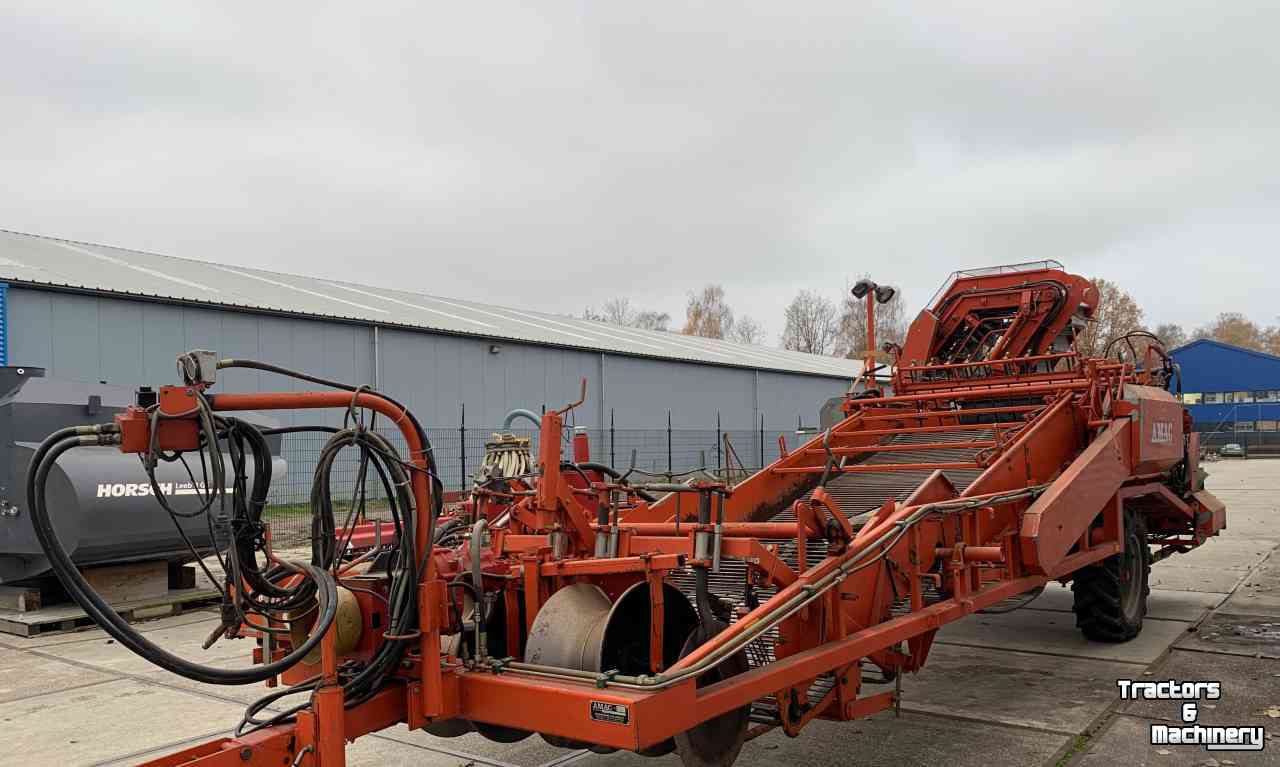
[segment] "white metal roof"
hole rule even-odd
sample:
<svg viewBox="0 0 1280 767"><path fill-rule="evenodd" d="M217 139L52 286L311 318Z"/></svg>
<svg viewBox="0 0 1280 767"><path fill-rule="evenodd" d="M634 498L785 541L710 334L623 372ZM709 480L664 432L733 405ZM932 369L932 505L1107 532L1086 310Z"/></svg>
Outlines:
<svg viewBox="0 0 1280 767"><path fill-rule="evenodd" d="M214 305L365 322L505 340L536 343L631 355L847 378L860 374L862 362L665 332L641 330L572 317L343 282L203 262L119 248L0 230L0 281Z"/></svg>

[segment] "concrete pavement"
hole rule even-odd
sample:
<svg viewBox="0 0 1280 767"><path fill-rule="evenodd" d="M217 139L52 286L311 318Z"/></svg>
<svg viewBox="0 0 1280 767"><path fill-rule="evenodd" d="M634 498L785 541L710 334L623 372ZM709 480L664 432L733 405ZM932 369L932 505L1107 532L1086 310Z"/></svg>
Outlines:
<svg viewBox="0 0 1280 767"><path fill-rule="evenodd" d="M748 743L737 764L976 765L1208 765L1280 765L1280 741L1260 754L1209 754L1199 748L1148 746L1149 724L1177 717L1175 704L1120 702L1116 678L1218 679L1224 683L1224 697L1203 712L1204 723L1260 724L1280 738L1280 688L1280 554L1273 553L1280 544L1280 460L1212 463L1210 485L1229 505L1229 530L1191 555L1173 557L1155 566L1148 621L1140 638L1120 646L1085 642L1075 630L1069 591L1053 585L1027 608L1003 615L977 615L943 629L926 669L903 682L902 717L885 713L865 721L843 724L815 723L794 741L775 730ZM227 688L188 682L143 662L96 630L23 639L0 634L0 765L127 765L228 732L240 718L244 704L262 694L261 688ZM474 734L454 739L439 739L400 727L358 740L347 750L350 765L623 766L671 767L680 763L674 756L656 760L625 754L601 755L550 748L535 736L517 744L494 744ZM243 664L249 647L220 642L210 654L198 648L217 616L210 610L141 623L138 628L184 656L222 665Z"/></svg>

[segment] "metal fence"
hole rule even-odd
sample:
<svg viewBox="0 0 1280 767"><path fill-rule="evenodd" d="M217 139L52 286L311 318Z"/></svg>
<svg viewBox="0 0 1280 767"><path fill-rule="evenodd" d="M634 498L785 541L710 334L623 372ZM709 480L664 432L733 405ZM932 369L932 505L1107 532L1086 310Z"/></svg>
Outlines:
<svg viewBox="0 0 1280 767"><path fill-rule="evenodd" d="M1233 422L1214 426L1196 424L1196 429L1200 434L1200 447L1205 450L1219 451L1226 445L1231 444L1240 445L1249 456L1273 456L1280 455L1280 431L1257 430L1252 422L1247 425L1252 428L1240 429Z"/></svg>
<svg viewBox="0 0 1280 767"><path fill-rule="evenodd" d="M704 468L710 470L741 469L752 472L776 460L780 454L779 436L789 452L813 437L812 433L794 430L780 433L759 427L752 429L685 429L669 427L654 429L563 429L562 455L572 456L571 442L574 432L587 434L591 460L608 464L625 471L633 466L639 471L660 475ZM289 547L306 543L310 537L312 517L310 499L316 464L329 435L321 433L291 433L282 437L281 453L286 469L274 475L266 514L276 546ZM530 438L535 462L540 434L533 428L464 427L426 429L439 475L447 493L464 493L484 461L485 445L499 432ZM342 526L351 510L359 475L358 451L348 447L337 456L331 470L331 490L337 525ZM386 494L376 474L370 468L365 475L365 519L389 520ZM403 439L398 431L378 429L403 455L408 455Z"/></svg>

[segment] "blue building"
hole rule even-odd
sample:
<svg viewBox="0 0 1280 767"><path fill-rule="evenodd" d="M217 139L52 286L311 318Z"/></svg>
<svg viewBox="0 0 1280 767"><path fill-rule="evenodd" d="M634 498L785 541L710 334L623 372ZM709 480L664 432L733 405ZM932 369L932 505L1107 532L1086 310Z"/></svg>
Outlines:
<svg viewBox="0 0 1280 767"><path fill-rule="evenodd" d="M1181 368L1183 399L1191 413L1204 445L1217 446L1229 442L1236 442L1257 449L1280 449L1280 357L1202 338L1171 351L1171 355Z"/></svg>

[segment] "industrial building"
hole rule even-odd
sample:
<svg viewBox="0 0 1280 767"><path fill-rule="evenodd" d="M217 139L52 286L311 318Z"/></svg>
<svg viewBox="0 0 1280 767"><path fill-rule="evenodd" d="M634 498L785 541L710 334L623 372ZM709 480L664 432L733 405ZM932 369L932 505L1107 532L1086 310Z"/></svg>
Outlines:
<svg viewBox="0 0 1280 767"><path fill-rule="evenodd" d="M1191 414L1197 431L1201 433L1202 445L1213 448L1229 443L1241 444L1253 452L1280 452L1280 357L1207 339L1191 342L1172 351L1171 355L1181 368L1183 400Z"/></svg>
<svg viewBox="0 0 1280 767"><path fill-rule="evenodd" d="M646 469L694 464L721 444L717 432L739 430L744 463L758 464L776 450L776 433L816 424L822 403L845 392L861 369L861 362L663 332L640 330L520 308L500 307L473 301L197 261L88 243L0 231L0 292L5 307L0 317L0 352L7 364L40 367L52 378L136 386L174 383L174 357L195 347L215 350L220 356L259 359L335 380L375 386L405 403L428 428L450 430L441 447L443 471L455 484L477 466L486 434L513 408L556 408L579 398L581 378L588 379L587 403L572 414L573 425L609 434L620 460L638 448ZM230 369L221 375L217 391L297 390L299 383L278 375ZM472 433L458 436L464 422Z"/></svg>

